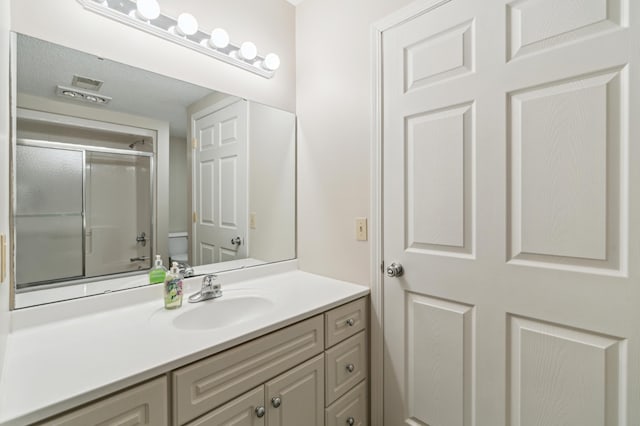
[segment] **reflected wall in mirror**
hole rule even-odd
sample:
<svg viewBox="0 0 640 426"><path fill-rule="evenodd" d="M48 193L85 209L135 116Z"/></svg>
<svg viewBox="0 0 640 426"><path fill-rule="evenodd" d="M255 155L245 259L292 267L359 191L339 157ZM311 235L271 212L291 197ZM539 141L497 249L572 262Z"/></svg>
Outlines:
<svg viewBox="0 0 640 426"><path fill-rule="evenodd" d="M14 308L18 308L149 284L147 274L156 253L161 255L166 266L174 260L197 275L295 258L295 116L291 113L125 65L16 33L13 44L16 61L13 166Z"/></svg>

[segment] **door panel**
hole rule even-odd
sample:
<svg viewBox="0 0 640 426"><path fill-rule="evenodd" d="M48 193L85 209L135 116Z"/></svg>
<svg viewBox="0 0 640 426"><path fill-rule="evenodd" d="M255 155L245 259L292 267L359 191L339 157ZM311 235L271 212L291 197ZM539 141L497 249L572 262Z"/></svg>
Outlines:
<svg viewBox="0 0 640 426"><path fill-rule="evenodd" d="M473 240L472 233L473 208L471 183L471 155L473 148L473 104L468 103L464 105L427 112L408 118L406 123L407 207L407 249L418 252L432 251L447 254L446 252L471 254Z"/></svg>
<svg viewBox="0 0 640 426"><path fill-rule="evenodd" d="M411 418L429 420L428 424L457 425L470 424L472 404L471 394L474 377L473 352L474 308L469 306L410 293L407 294L407 331L408 335L407 360L408 413Z"/></svg>
<svg viewBox="0 0 640 426"><path fill-rule="evenodd" d="M383 32L383 233L385 266L396 260L404 266L404 276L384 279L384 378L384 425L615 425L640 424L640 350L640 285L640 228L630 219L639 215L640 147L631 142L640 136L638 125L632 118L639 110L640 3L621 0L583 0L567 2L541 0L499 1L450 0L430 3L430 9Z"/></svg>
<svg viewBox="0 0 640 426"><path fill-rule="evenodd" d="M626 391L623 387L628 371L625 366L627 349L625 340L610 336L596 334L592 332L565 327L510 315L509 320L510 361L509 365L511 425L545 425L550 424L585 425L611 425L624 424L625 397ZM569 388L572 393L567 395Z"/></svg>
<svg viewBox="0 0 640 426"><path fill-rule="evenodd" d="M511 130L508 142L510 150L510 229L511 260L528 260L551 268L550 263L620 271L624 248L620 247L620 203L621 181L624 177L626 166L622 166L620 158L621 149L626 150L627 139L620 136L627 107L623 100L622 87L628 87L626 70L615 69L548 84L510 94L509 125Z"/></svg>

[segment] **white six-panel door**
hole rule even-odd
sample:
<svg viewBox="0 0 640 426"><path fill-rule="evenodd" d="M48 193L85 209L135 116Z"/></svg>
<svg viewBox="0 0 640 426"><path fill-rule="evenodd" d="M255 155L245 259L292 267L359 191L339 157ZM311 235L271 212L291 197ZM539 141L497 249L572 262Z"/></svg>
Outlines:
<svg viewBox="0 0 640 426"><path fill-rule="evenodd" d="M424 12L383 32L383 246L385 265L397 260L406 270L401 278L384 278L384 373L385 425L472 426L571 426L640 425L640 126L640 2L633 0L453 0L425 2Z"/></svg>
<svg viewBox="0 0 640 426"><path fill-rule="evenodd" d="M193 247L194 264L199 265L241 259L247 257L247 137L247 108L246 101L240 100L231 105L195 120L195 130L196 146L194 150L194 191L193 195L196 217ZM239 237L240 244L231 242Z"/></svg>

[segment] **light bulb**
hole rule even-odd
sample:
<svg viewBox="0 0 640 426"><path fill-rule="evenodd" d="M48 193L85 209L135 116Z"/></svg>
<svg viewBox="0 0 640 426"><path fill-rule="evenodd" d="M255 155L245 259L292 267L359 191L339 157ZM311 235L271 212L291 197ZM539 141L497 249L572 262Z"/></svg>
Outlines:
<svg viewBox="0 0 640 426"><path fill-rule="evenodd" d="M136 15L139 19L147 21L153 20L159 17L160 13L160 7L157 0L137 0L136 5Z"/></svg>
<svg viewBox="0 0 640 426"><path fill-rule="evenodd" d="M211 33L210 38L208 42L211 47L218 49L222 49L226 48L229 44L229 35L225 30L220 28L215 28Z"/></svg>
<svg viewBox="0 0 640 426"><path fill-rule="evenodd" d="M192 15L188 13L183 13L178 16L177 25L174 29L179 35L183 36L187 36L195 34L198 30L198 24L196 18Z"/></svg>
<svg viewBox="0 0 640 426"><path fill-rule="evenodd" d="M263 62L262 63L262 67L267 70L270 71L276 71L280 66L280 59L278 55L273 53L268 53L270 54L267 54Z"/></svg>
<svg viewBox="0 0 640 426"><path fill-rule="evenodd" d="M240 58L251 61L252 60L256 58L257 54L257 49L255 44L251 42L243 42L240 47L239 54Z"/></svg>

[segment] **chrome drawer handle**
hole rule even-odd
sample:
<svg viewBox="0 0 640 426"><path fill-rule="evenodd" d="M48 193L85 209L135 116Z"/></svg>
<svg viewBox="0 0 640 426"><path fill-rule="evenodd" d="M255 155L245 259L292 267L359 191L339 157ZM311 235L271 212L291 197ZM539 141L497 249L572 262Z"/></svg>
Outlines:
<svg viewBox="0 0 640 426"><path fill-rule="evenodd" d="M354 364L348 364L346 367L347 371L350 373L352 373L355 369L355 368Z"/></svg>
<svg viewBox="0 0 640 426"><path fill-rule="evenodd" d="M353 326L355 323L354 319L350 318L346 321L346 324L349 326Z"/></svg>
<svg viewBox="0 0 640 426"><path fill-rule="evenodd" d="M271 401L272 405L274 408L278 408L281 404L281 398L277 397L273 397Z"/></svg>
<svg viewBox="0 0 640 426"><path fill-rule="evenodd" d="M260 406L255 409L256 416L259 418L263 417L265 414L265 408L262 406Z"/></svg>
<svg viewBox="0 0 640 426"><path fill-rule="evenodd" d="M355 419L352 417L350 417L346 419L346 424L350 426L353 426L355 423Z"/></svg>

